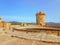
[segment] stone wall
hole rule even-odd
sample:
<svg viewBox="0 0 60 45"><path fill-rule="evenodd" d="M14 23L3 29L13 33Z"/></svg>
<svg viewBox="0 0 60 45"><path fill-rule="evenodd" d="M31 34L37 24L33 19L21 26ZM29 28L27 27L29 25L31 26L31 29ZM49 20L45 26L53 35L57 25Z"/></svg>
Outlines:
<svg viewBox="0 0 60 45"><path fill-rule="evenodd" d="M7 29L11 26L11 23L4 23L4 28L8 28Z"/></svg>

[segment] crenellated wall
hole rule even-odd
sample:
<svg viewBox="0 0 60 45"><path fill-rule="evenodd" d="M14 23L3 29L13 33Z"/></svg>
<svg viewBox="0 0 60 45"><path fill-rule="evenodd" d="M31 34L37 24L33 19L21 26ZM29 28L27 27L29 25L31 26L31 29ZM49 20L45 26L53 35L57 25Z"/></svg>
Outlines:
<svg viewBox="0 0 60 45"><path fill-rule="evenodd" d="M3 22L2 23L2 18L0 18L0 30L9 30L11 26L11 23Z"/></svg>

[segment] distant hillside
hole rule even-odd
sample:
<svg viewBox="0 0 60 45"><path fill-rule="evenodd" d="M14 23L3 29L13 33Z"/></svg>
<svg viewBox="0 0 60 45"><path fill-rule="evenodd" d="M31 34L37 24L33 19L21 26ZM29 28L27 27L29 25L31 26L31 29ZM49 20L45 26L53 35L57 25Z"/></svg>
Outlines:
<svg viewBox="0 0 60 45"><path fill-rule="evenodd" d="M10 23L13 25L21 25L19 24L23 23L25 22L21 22L11 21ZM27 23L25 24L30 24L35 25L35 23Z"/></svg>
<svg viewBox="0 0 60 45"><path fill-rule="evenodd" d="M60 26L60 23L59 23L50 22L46 23L46 25L58 26Z"/></svg>
<svg viewBox="0 0 60 45"><path fill-rule="evenodd" d="M60 23L48 22L45 24L48 26L60 26ZM12 21L9 22L13 25L18 25L22 23L22 22ZM35 25L37 23L28 23L26 24L31 24ZM24 23L25 22L23 22L23 23Z"/></svg>
<svg viewBox="0 0 60 45"><path fill-rule="evenodd" d="M51 27L53 27L60 28L60 23L48 22L47 24L46 22L46 26Z"/></svg>

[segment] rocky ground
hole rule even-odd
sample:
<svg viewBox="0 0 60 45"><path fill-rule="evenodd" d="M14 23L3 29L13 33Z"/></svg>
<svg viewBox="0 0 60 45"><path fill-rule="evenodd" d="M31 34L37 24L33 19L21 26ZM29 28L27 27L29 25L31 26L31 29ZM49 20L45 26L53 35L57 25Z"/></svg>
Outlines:
<svg viewBox="0 0 60 45"><path fill-rule="evenodd" d="M20 32L14 32L16 33L9 31L7 32L6 32L2 34L0 34L0 45L60 45L59 43L49 43L36 40L29 39L18 37L13 37L12 35ZM22 32L19 33L24 34Z"/></svg>

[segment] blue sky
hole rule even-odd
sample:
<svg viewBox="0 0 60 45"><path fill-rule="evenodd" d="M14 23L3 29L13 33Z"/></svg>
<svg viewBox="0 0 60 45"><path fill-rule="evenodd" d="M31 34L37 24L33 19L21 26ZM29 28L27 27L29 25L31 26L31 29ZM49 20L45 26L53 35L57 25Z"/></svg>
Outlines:
<svg viewBox="0 0 60 45"><path fill-rule="evenodd" d="M13 21L26 22L36 22L36 18L35 14L40 11L44 12L45 14L46 12L46 17L45 18L46 20L44 21L49 22L55 22L59 23L60 21L60 0L0 0L0 17L4 18L3 19L3 21Z"/></svg>

